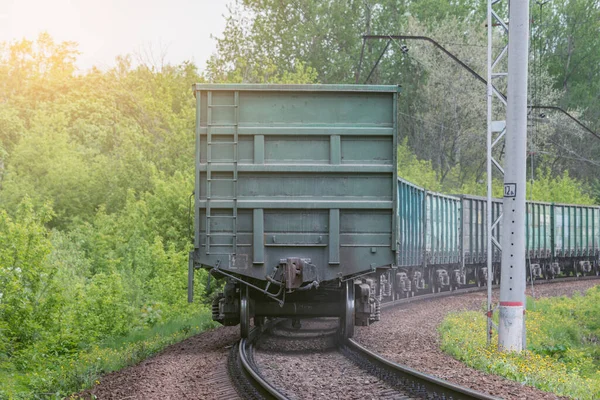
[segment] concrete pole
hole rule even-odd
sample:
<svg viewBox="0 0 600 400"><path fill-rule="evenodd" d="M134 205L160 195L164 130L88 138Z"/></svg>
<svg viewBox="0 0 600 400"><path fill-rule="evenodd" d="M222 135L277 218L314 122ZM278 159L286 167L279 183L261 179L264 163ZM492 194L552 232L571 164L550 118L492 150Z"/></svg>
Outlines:
<svg viewBox="0 0 600 400"><path fill-rule="evenodd" d="M498 338L498 347L500 351L521 351L523 342L522 338L524 323L524 310L526 279L525 252L526 178L527 95L528 54L529 32L529 0L512 0L509 4L508 84L507 111L506 153L503 208L502 263L500 297Z"/></svg>

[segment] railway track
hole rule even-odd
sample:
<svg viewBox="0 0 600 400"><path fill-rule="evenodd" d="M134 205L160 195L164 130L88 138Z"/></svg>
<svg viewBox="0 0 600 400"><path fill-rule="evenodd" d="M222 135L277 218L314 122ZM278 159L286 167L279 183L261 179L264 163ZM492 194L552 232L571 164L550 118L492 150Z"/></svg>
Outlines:
<svg viewBox="0 0 600 400"><path fill-rule="evenodd" d="M261 368L261 362L257 362L255 355L256 343L266 340L271 336L280 341L275 352L281 353L282 357L288 357L292 354L298 356L336 352L361 370L368 378L358 380L368 382L377 387L371 392L376 394L374 398L405 399L497 399L497 398L438 378L386 359L368 349L351 339L342 340L335 333L335 329L327 328L307 329L295 330L281 323L281 319L262 331L255 329L247 340L241 340L233 351L241 369L232 373L240 394L243 398L260 399L277 399L300 398L288 389L281 387L281 379L276 383ZM484 291L487 287L472 287L452 291L428 294L396 300L392 302L385 303L384 308L394 307L408 303ZM309 342L312 338L335 336L334 344L329 348L320 348ZM583 280L599 279L595 276L587 276L545 281L536 281L535 284L547 284ZM305 341L305 348L287 349L280 342ZM331 368L341 368L342 363L338 360ZM278 330L274 335L273 328Z"/></svg>
<svg viewBox="0 0 600 400"><path fill-rule="evenodd" d="M258 367L255 362L254 357L254 345L258 338L277 321L271 321L263 328L255 327L249 333L248 338L242 338L232 349L228 361L228 368L231 379L239 394L242 398L251 399L274 399L283 400L288 399L276 387L263 378Z"/></svg>
<svg viewBox="0 0 600 400"><path fill-rule="evenodd" d="M362 368L386 381L393 382L394 385L403 387L410 394L411 398L440 399L471 399L492 400L498 398L457 385L388 360L362 346L352 339L347 339L345 343L341 344L341 351L349 358Z"/></svg>
<svg viewBox="0 0 600 400"><path fill-rule="evenodd" d="M496 399L498 398L457 385L428 374L423 373L412 368L388 360L373 352L351 339L346 339L340 346L341 350L363 368L370 371L375 375L396 381L400 380L401 384L410 388L412 393L422 398L435 399ZM428 293L383 303L382 308L387 309L413 302L419 302L451 296L464 295L471 293L486 291L486 286L474 286L455 290L436 293ZM571 277L549 280L535 280L533 285L546 284L554 284L586 280L598 280L599 276L587 276ZM499 288L498 284L493 288ZM532 283L528 282L528 286Z"/></svg>
<svg viewBox="0 0 600 400"><path fill-rule="evenodd" d="M360 392L354 384L354 396L349 392L347 398L370 398L404 400L423 399L494 399L496 398L458 386L387 360L365 348L353 340L343 340L338 337L335 327L338 322L334 319L331 327L312 329L310 320L305 322L308 328L295 331L280 325L269 332L254 332L254 336L248 339L242 339L232 351L231 359L236 367L230 370L241 397L252 399L284 399L301 398L303 394L294 391L289 385L281 385L289 374L282 371L265 371L269 364L279 364L278 357L283 357L288 361L293 358L292 364L306 363L308 369L316 369L315 362L326 370L338 369L352 382L361 382ZM332 382L332 386L349 389L346 382ZM306 374L306 370L298 369L297 374L299 380ZM255 353L258 347L261 353L258 361Z"/></svg>

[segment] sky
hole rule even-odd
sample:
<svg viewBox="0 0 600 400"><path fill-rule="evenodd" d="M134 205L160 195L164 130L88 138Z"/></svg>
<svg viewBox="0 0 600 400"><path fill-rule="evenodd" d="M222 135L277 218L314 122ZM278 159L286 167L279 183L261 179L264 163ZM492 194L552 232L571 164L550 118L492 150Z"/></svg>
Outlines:
<svg viewBox="0 0 600 400"><path fill-rule="evenodd" d="M133 54L143 55L147 58L160 59L164 53L166 62L177 64L190 59L203 71L207 59L215 52L215 40L209 36L221 36L225 25L225 17L228 13L227 7L233 0L49 0L0 0L0 43L25 38L32 40L41 32L47 31L56 41L74 41L79 44L78 48L81 53L77 65L82 72L94 66L104 69L113 67L116 55Z"/></svg>

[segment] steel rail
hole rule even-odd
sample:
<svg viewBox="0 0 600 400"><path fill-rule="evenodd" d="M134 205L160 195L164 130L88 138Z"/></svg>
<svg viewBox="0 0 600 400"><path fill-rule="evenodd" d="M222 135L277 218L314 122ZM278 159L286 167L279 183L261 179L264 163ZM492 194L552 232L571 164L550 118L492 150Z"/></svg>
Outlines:
<svg viewBox="0 0 600 400"><path fill-rule="evenodd" d="M252 355L254 347L253 346L263 332L281 321L281 319L273 319L266 323L265 327L255 327L251 329L247 338L242 338L237 344L237 349L234 347L232 354L236 354L240 364L242 375L248 381L241 385L250 384L256 391L255 395L264 399L288 400L289 399L274 386L262 377L255 363Z"/></svg>
<svg viewBox="0 0 600 400"><path fill-rule="evenodd" d="M426 394L427 398L440 399L475 399L490 400L499 398L461 386L386 359L380 355L367 349L352 339L347 339L339 344L341 348L345 347L379 369L390 372L404 381L412 382L410 388L417 396ZM477 286L450 291L424 294L400 299L381 304L382 309L394 307L399 305L436 299L458 295L464 295L479 292L486 290L487 286L475 287ZM600 279L599 276L593 275L589 276L569 277L539 281L538 284L554 284L577 281ZM493 287L499 288L498 284Z"/></svg>
<svg viewBox="0 0 600 400"><path fill-rule="evenodd" d="M427 398L452 399L456 400L465 399L498 400L499 398L451 383L442 379L433 376L396 363L388 360L373 352L367 349L352 339L348 339L345 343L346 346L368 360L372 364L391 372L413 383L412 387L418 392L427 392Z"/></svg>
<svg viewBox="0 0 600 400"><path fill-rule="evenodd" d="M253 350L253 345L252 340L245 339L241 339L238 348L240 361L244 370L253 382L254 385L258 387L269 396L266 397L280 400L285 400L289 399L261 376L256 366L249 355Z"/></svg>

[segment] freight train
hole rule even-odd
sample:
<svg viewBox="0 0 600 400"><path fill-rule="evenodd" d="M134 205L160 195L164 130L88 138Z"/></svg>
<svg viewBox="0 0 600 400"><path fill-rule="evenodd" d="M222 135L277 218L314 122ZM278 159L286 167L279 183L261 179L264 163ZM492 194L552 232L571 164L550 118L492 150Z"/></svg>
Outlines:
<svg viewBox="0 0 600 400"><path fill-rule="evenodd" d="M486 199L467 195L450 196L431 192L398 178L397 153L398 120L397 109L399 90L398 86L336 85L296 85L198 84L193 86L197 109L196 115L194 248L189 257L188 300L193 301L194 270L206 267L212 276L225 279L223 290L213 302L213 319L225 325L240 325L242 338L248 336L251 320L258 326L271 317L303 318L321 316L339 317L341 335L351 338L355 325L367 325L379 319L381 302L426 292L451 290L468 285L487 284ZM548 278L566 274L598 274L600 213L599 207L532 202L527 203L527 266L531 279ZM494 281L499 281L500 251L493 249ZM494 199L492 212L494 218L502 213L502 200ZM494 239L500 242L501 228L494 230Z"/></svg>

